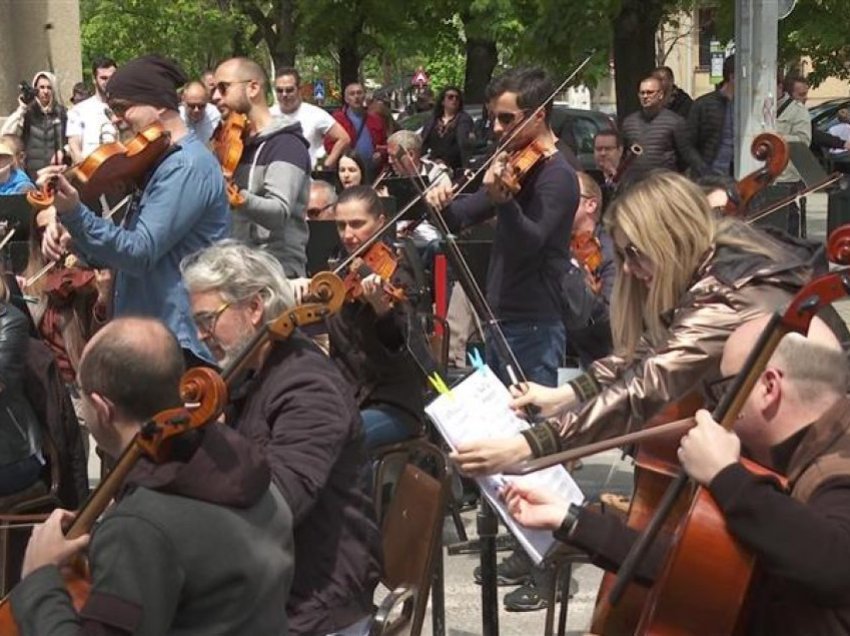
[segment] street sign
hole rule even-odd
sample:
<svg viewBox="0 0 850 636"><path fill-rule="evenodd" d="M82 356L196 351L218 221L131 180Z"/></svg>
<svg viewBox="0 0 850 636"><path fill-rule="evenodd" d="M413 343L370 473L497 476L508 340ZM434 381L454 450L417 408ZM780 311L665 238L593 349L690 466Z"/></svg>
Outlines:
<svg viewBox="0 0 850 636"><path fill-rule="evenodd" d="M320 79L314 80L313 92L313 96L315 100L319 101L324 100L326 96L324 80Z"/></svg>
<svg viewBox="0 0 850 636"><path fill-rule="evenodd" d="M725 58L726 47L716 40L712 40L710 43L710 83L714 85L720 84L722 81L723 66Z"/></svg>

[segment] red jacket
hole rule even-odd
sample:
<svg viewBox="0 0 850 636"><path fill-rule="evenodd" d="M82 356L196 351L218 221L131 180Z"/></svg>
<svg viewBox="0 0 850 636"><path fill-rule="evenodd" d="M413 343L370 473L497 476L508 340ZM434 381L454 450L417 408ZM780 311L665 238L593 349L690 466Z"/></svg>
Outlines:
<svg viewBox="0 0 850 636"><path fill-rule="evenodd" d="M380 152L382 158L380 163L382 164L386 161L387 153L387 137L384 122L376 115L367 113L364 127L370 134L375 151ZM348 134L351 140L351 147L356 149L357 141L355 138L356 132L354 125L347 115L349 106L345 106L332 114L333 118L338 121ZM333 144L333 140L326 138L324 142L325 148L328 153L332 150ZM380 165L375 167L380 169Z"/></svg>

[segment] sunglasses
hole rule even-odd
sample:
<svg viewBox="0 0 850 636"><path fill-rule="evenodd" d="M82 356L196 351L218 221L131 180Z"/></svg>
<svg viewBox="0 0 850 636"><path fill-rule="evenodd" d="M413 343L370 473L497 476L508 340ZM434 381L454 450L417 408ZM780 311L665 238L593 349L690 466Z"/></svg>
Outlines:
<svg viewBox="0 0 850 636"><path fill-rule="evenodd" d="M628 262L639 266L645 264L647 258L633 243L629 243L622 249L615 247L616 252L621 261L628 261Z"/></svg>
<svg viewBox="0 0 850 636"><path fill-rule="evenodd" d="M511 126L516 120L527 112L525 109L517 112L503 112L495 113L490 116L490 122L498 121L503 127Z"/></svg>
<svg viewBox="0 0 850 636"><path fill-rule="evenodd" d="M329 203L322 207L308 207L307 212L308 219L314 219L318 217L323 213L328 210L334 208L335 203Z"/></svg>
<svg viewBox="0 0 850 636"><path fill-rule="evenodd" d="M121 118L123 118L128 110L136 104L120 100L110 100L108 103L108 107L114 116Z"/></svg>
<svg viewBox="0 0 850 636"><path fill-rule="evenodd" d="M446 94L444 99L453 100L451 101L457 100L461 97L457 94Z"/></svg>
<svg viewBox="0 0 850 636"><path fill-rule="evenodd" d="M275 87L275 92L278 94L293 94L298 90L294 87Z"/></svg>
<svg viewBox="0 0 850 636"><path fill-rule="evenodd" d="M200 111L205 109L206 108L206 104L185 104L185 106L187 110L196 111Z"/></svg>
<svg viewBox="0 0 850 636"><path fill-rule="evenodd" d="M231 85L236 84L248 83L253 80L236 80L231 82L224 81L216 82L215 87L221 95L225 95L227 91Z"/></svg>

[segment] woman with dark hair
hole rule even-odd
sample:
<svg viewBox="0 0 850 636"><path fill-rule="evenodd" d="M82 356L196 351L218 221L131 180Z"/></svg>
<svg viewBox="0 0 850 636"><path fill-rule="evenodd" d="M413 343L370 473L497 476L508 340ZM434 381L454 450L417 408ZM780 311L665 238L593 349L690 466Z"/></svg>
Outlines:
<svg viewBox="0 0 850 636"><path fill-rule="evenodd" d="M423 143L423 153L429 153L431 159L445 163L452 170L462 169L466 164L469 145L474 138L473 128L474 124L470 115L464 111L463 95L458 87L448 86L441 89L435 104L432 118L425 123L421 132Z"/></svg>
<svg viewBox="0 0 850 636"><path fill-rule="evenodd" d="M342 190L361 185L367 185L367 171L364 163L360 157L354 150L349 148L341 154L337 164L337 175Z"/></svg>
<svg viewBox="0 0 850 636"><path fill-rule="evenodd" d="M345 304L340 312L330 317L327 322L330 344L330 357L353 387L362 416L367 450L386 444L398 442L411 437L421 431L423 410L423 379L407 347L409 340L422 334L415 328L415 312L407 300L393 302L384 290L384 282L375 273L362 278L362 294L357 301ZM335 219L344 255L350 254L382 228L386 221L379 198L373 189L367 186L357 186L342 191L337 202ZM412 283L412 276L401 262L390 283L401 287L406 282Z"/></svg>

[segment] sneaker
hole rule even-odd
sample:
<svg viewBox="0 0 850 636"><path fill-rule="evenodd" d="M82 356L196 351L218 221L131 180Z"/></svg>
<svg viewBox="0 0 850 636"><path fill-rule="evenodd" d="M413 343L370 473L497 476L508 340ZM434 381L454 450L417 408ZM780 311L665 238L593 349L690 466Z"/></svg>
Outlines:
<svg viewBox="0 0 850 636"><path fill-rule="evenodd" d="M497 584L500 586L506 586L521 585L531 581L531 574L530 563L524 555L516 551L503 559L497 566ZM480 585L482 582L480 565L474 569L474 578L476 583Z"/></svg>
<svg viewBox="0 0 850 636"><path fill-rule="evenodd" d="M506 594L504 598L504 606L507 611L522 612L535 611L548 608L548 600L542 597L533 583L529 583L518 588Z"/></svg>

